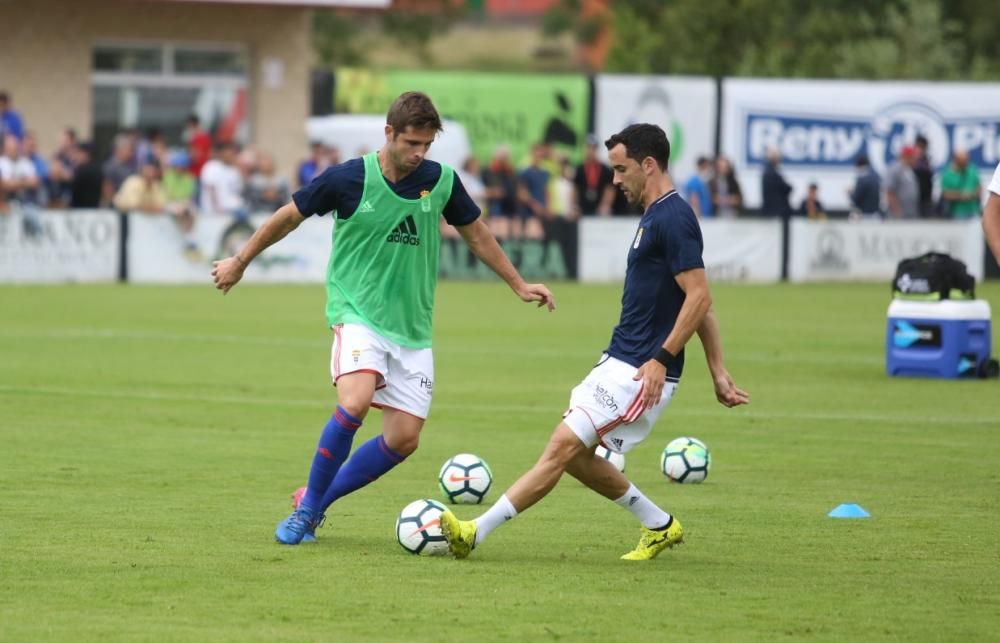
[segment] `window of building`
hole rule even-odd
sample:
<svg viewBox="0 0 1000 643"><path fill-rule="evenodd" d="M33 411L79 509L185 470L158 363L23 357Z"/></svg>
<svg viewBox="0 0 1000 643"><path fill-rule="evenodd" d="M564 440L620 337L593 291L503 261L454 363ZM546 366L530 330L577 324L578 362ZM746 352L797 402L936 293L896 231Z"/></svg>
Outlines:
<svg viewBox="0 0 1000 643"><path fill-rule="evenodd" d="M211 133L216 141L229 140L245 143L249 140L249 120L247 112L248 56L246 49L240 46L142 42L138 43L102 43L94 47L92 61L92 97L94 142L101 159L109 156L116 134L133 128L143 132L158 129L171 147L183 146L183 127L188 114L196 114L204 128Z"/></svg>

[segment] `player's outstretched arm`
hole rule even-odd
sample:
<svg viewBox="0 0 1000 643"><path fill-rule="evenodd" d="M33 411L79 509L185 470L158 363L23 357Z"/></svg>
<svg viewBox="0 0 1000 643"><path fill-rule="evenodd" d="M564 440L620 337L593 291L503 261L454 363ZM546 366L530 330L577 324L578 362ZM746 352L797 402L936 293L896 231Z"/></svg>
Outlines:
<svg viewBox="0 0 1000 643"><path fill-rule="evenodd" d="M506 255L485 223L481 219L477 219L471 223L457 227L464 240L476 257L489 267L508 284L515 293L525 302L538 302L538 307L547 306L550 312L556 308L554 296L543 284L534 284L526 283Z"/></svg>
<svg viewBox="0 0 1000 643"><path fill-rule="evenodd" d="M748 393L737 387L727 370L724 363L720 330L715 310L710 307L697 331L703 347L718 401L728 408L749 403L749 397Z"/></svg>
<svg viewBox="0 0 1000 643"><path fill-rule="evenodd" d="M262 226L258 228L241 250L232 257L213 262L212 276L216 287L226 293L239 282L249 264L258 254L284 237L300 225L305 219L293 201L280 208L266 220Z"/></svg>

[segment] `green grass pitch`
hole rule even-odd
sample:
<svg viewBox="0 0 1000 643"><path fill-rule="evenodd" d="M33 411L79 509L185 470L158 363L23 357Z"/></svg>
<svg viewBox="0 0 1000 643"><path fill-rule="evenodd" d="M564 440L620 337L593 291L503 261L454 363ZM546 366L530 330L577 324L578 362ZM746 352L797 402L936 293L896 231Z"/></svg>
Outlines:
<svg viewBox="0 0 1000 643"><path fill-rule="evenodd" d="M627 564L617 558L635 544L638 528L630 515L566 478L547 500L496 532L468 561L412 557L395 543L392 524L399 509L418 497L438 497L436 474L445 458L466 450L486 458L495 472L494 499L537 457L576 385L604 349L619 309L620 286L553 285L560 308L552 315L520 303L501 284L443 283L437 298L435 403L418 452L386 478L335 505L315 545L290 548L273 543L273 526L289 512L289 494L304 482L317 436L336 400L328 379L330 333L324 329L321 286L240 287L224 298L210 287L0 287L0 640L9 641L482 641L817 640L832 641L997 640L1000 609L1000 381L889 380L883 373L886 285L715 286L729 369L753 397L752 406L729 411L716 404L697 339L689 346L688 365L678 394L646 443L626 456L630 479L685 523L688 543L648 564ZM712 448L713 468L705 485L669 485L658 470L659 453L669 438L697 436ZM827 519L826 513L842 502L857 502L873 514L866 520ZM1000 311L1000 284L986 284L980 291ZM373 410L358 440L379 431L380 414ZM459 517L473 517L480 508L458 507Z"/></svg>

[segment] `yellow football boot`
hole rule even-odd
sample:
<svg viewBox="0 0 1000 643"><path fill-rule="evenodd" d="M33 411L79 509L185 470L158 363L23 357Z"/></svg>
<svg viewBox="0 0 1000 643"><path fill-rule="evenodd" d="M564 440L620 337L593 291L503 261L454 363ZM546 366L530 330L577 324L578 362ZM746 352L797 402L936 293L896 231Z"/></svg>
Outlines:
<svg viewBox="0 0 1000 643"><path fill-rule="evenodd" d="M451 510L446 510L440 516L440 524L441 530L448 544L449 550L456 559L463 559L468 557L475 545L477 528L475 521L460 521Z"/></svg>
<svg viewBox="0 0 1000 643"><path fill-rule="evenodd" d="M683 540L683 528L675 516L667 528L659 530L654 530L641 526L641 535L639 543L635 549L621 556L621 560L650 560L654 558L663 550L682 544Z"/></svg>

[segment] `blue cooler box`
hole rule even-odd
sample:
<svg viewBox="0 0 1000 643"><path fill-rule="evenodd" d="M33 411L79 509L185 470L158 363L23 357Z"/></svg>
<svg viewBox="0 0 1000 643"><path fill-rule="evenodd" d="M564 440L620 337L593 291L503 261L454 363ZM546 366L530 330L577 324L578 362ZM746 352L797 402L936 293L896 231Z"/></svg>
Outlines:
<svg viewBox="0 0 1000 643"><path fill-rule="evenodd" d="M925 302L893 300L889 307L886 336L886 373L891 376L910 376L944 378L977 378L980 366L991 354L991 312L989 304L986 300Z"/></svg>

